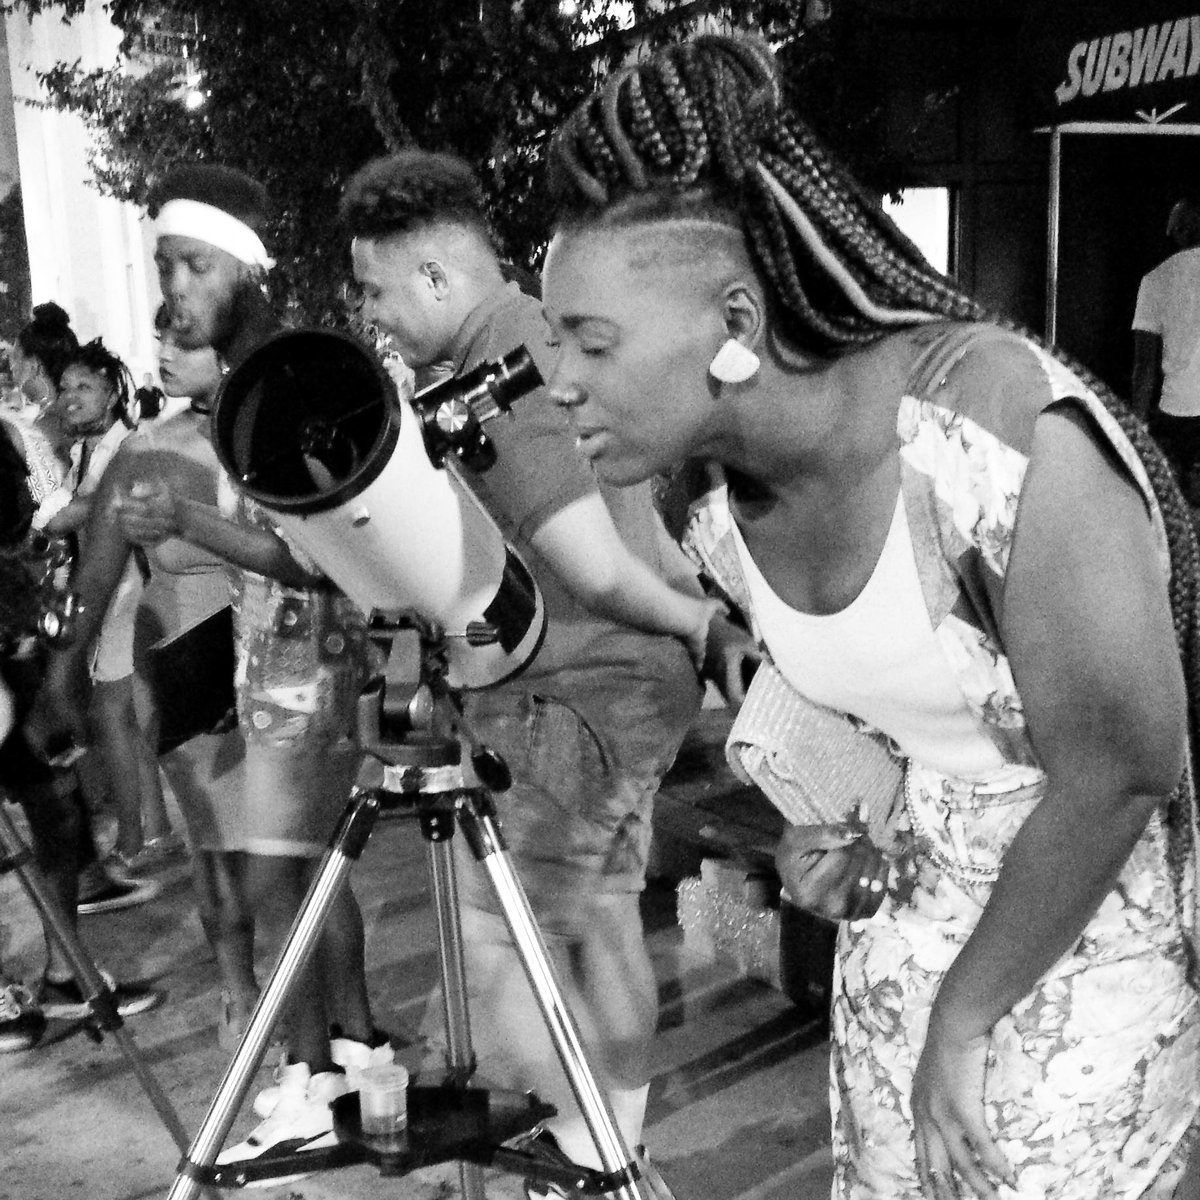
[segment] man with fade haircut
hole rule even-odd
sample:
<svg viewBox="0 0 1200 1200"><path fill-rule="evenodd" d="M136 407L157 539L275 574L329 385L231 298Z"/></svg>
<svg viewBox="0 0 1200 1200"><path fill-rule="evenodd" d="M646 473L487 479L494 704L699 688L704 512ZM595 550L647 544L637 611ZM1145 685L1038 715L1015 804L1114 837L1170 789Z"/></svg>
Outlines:
<svg viewBox="0 0 1200 1200"><path fill-rule="evenodd" d="M543 387L517 402L511 419L488 427L497 450L497 463L484 474L465 471L475 492L533 571L544 596L549 625L541 652L517 679L464 697L465 714L479 738L505 755L513 787L496 797L508 846L623 1137L630 1148L640 1143L649 1078L649 1047L657 1016L657 987L643 937L638 898L644 884L654 794L700 706L699 671L716 628L728 632L720 603L705 598L692 568L659 519L648 486L617 490L602 486L576 451L566 420ZM478 183L469 167L455 156L410 150L367 163L347 183L340 206L366 322L377 327L425 386L448 372L456 375L525 345L546 379L555 359L538 301L511 281L492 240ZM469 995L479 1056L488 1078L507 1087L534 1089L560 1113L537 1138L583 1166L602 1165L564 1074L483 871L456 838Z"/></svg>
<svg viewBox="0 0 1200 1200"><path fill-rule="evenodd" d="M222 743L190 765L203 782L181 799L193 846L201 849L198 898L226 990L239 1000L245 1024L257 994L253 958L255 922L270 926L276 941L291 925L348 797L359 763L354 709L366 675L366 617L284 539L265 512L227 485L210 454L202 462L173 450L152 430L129 438L102 481L77 579L84 613L77 643L57 657L48 711L71 703L75 681L112 589L134 545L142 545L165 572L179 555L206 555L228 563L234 610L238 731L233 745ZM273 263L263 241L269 209L266 192L255 180L230 167L196 163L171 170L151 191L149 210L157 233L155 258L164 302L163 335L184 349L214 348L225 366L235 365L282 327L266 294L265 278ZM333 1143L331 1100L355 1088L358 1070L394 1059L388 1036L374 1027L366 991L362 916L348 885L340 892L286 1014L286 1052L273 1085L255 1098L254 1109L263 1120L243 1142L221 1153L219 1163L265 1158Z"/></svg>

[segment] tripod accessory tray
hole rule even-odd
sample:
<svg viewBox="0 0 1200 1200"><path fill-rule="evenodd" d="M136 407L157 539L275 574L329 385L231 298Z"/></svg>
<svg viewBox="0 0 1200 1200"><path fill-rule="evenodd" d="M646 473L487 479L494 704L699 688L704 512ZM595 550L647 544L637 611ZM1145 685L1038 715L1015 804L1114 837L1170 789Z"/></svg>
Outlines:
<svg viewBox="0 0 1200 1200"><path fill-rule="evenodd" d="M530 1133L557 1111L530 1093L480 1088L451 1083L427 1086L411 1082L407 1091L408 1123L403 1130L384 1136L373 1136L362 1132L358 1091L347 1093L331 1102L337 1144L315 1149L265 1155L222 1166L205 1166L185 1161L181 1166L182 1173L202 1184L226 1188L241 1188L297 1174L367 1163L375 1165L383 1176L398 1176L452 1159L488 1165L504 1155L502 1144Z"/></svg>
<svg viewBox="0 0 1200 1200"><path fill-rule="evenodd" d="M348 1093L332 1101L335 1131L340 1143L356 1145L362 1152L362 1160L374 1163L383 1175L401 1175L415 1169L454 1159L489 1165L502 1143L531 1131L556 1111L529 1093L448 1084L436 1085L410 1084L407 1094L407 1127L393 1134L378 1136L362 1133L358 1092Z"/></svg>

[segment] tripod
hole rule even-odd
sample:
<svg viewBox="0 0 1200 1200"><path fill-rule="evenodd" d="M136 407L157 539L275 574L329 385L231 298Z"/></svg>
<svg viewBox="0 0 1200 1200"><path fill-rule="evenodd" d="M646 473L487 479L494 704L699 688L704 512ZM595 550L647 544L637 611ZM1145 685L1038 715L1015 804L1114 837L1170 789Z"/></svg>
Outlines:
<svg viewBox="0 0 1200 1200"><path fill-rule="evenodd" d="M133 1037L125 1028L112 992L84 948L11 819L4 803L0 801L0 872L13 871L40 915L44 927L55 940L69 963L82 995L86 996L89 1013L85 1026L90 1036L99 1043L105 1033L112 1034L156 1112L181 1152L186 1152L188 1139L179 1117L144 1060ZM207 1196L216 1195L206 1189Z"/></svg>
<svg viewBox="0 0 1200 1200"><path fill-rule="evenodd" d="M368 755L342 817L245 1032L190 1149L184 1157L167 1200L188 1200L201 1184L236 1186L369 1160L384 1174L399 1175L421 1166L458 1159L464 1200L483 1200L482 1166L488 1165L586 1193L613 1193L618 1200L639 1200L651 1183L639 1161L628 1153L608 1103L597 1084L523 888L511 866L489 794L509 786L508 769L500 757L472 740L471 768L480 784L469 783L463 771L461 703L446 679L444 634L419 619L375 617L375 628L389 631L389 672L371 682L359 699L359 737ZM214 1165L289 993L310 957L333 902L366 844L381 807L414 809L427 845L431 888L436 912L448 1069L442 1084L408 1088L408 1128L401 1134L378 1139L362 1132L357 1092L332 1103L338 1145L222 1166ZM469 1086L474 1069L456 877L450 842L457 824L486 872L551 1039L600 1158L600 1171L546 1158L512 1143L555 1112L532 1095ZM399 660L404 683L389 694ZM653 1180L656 1195L673 1200L659 1180ZM395 636L405 630L416 632L416 645Z"/></svg>

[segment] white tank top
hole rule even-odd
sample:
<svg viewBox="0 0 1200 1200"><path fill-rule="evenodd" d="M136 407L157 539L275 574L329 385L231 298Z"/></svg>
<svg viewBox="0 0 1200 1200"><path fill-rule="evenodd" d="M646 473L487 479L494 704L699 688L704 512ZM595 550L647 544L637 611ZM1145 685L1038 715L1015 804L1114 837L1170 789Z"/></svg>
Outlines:
<svg viewBox="0 0 1200 1200"><path fill-rule="evenodd" d="M813 615L794 610L775 594L755 565L735 525L735 540L758 626L775 665L792 686L813 701L856 716L889 736L906 756L945 773L967 779L980 778L1004 764L999 750L978 728L934 634L920 585L904 503L900 496L878 563L862 592L845 609L830 615Z"/></svg>

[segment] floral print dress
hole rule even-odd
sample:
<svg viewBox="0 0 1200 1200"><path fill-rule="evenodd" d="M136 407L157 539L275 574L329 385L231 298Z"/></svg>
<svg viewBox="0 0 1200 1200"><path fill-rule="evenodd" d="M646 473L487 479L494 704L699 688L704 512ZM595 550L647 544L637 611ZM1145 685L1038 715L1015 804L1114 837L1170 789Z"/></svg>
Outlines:
<svg viewBox="0 0 1200 1200"><path fill-rule="evenodd" d="M910 1095L932 1005L943 976L975 928L1011 842L1045 789L998 629L1003 584L1035 417L1048 403L1065 398L1082 405L1142 490L1161 552L1164 575L1169 569L1161 517L1143 466L1112 416L1077 377L1029 341L988 325L934 326L899 407L897 427L903 495L921 584L934 633L979 728L1001 750L1005 763L984 780L964 781L908 759L891 829L889 890L876 916L840 926L832 1014L831 1098L836 1198L891 1200L922 1197L915 1166ZM1174 1189L1200 1102L1200 1006L1189 978L1193 937L1194 829L1189 779L1182 790L1187 812L1165 805L1150 821L1114 886L1076 944L993 1029L983 1096L988 1127L1015 1169L1017 1186L999 1186L1002 1200L1095 1200L1099 1197L1169 1197ZM746 615L762 640L739 561L727 491L721 483L694 507L686 541L693 556Z"/></svg>

